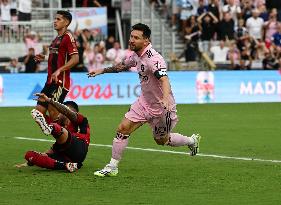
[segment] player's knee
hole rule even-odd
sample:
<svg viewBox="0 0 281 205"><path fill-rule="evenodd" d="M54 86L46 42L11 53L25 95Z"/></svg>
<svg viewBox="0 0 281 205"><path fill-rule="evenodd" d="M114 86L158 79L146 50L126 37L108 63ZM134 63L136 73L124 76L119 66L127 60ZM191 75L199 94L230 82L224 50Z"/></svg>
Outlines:
<svg viewBox="0 0 281 205"><path fill-rule="evenodd" d="M42 153L40 153L36 151L27 151L25 155L25 160L26 158L27 162L32 164L37 161L37 158L42 155L44 154Z"/></svg>
<svg viewBox="0 0 281 205"><path fill-rule="evenodd" d="M36 105L35 109L42 113L44 115L45 115L47 108L39 104L37 105Z"/></svg>
<svg viewBox="0 0 281 205"><path fill-rule="evenodd" d="M27 151L25 155L25 159L28 161L30 161L34 156L34 151Z"/></svg>
<svg viewBox="0 0 281 205"><path fill-rule="evenodd" d="M155 142L159 145L166 145L168 143L169 139L168 135L167 135L164 137L158 138L154 138Z"/></svg>
<svg viewBox="0 0 281 205"><path fill-rule="evenodd" d="M56 110L52 109L48 109L49 115L52 120L54 120L58 118L59 112Z"/></svg>

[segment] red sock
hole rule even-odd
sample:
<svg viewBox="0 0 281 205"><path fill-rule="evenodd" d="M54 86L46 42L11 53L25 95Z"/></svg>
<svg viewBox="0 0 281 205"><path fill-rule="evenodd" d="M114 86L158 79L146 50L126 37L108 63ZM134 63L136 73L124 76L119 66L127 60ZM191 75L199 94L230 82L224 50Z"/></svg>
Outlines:
<svg viewBox="0 0 281 205"><path fill-rule="evenodd" d="M48 155L33 151L27 151L25 155L25 159L32 164L33 164L39 167L50 169L55 169L56 160L53 159L48 156Z"/></svg>

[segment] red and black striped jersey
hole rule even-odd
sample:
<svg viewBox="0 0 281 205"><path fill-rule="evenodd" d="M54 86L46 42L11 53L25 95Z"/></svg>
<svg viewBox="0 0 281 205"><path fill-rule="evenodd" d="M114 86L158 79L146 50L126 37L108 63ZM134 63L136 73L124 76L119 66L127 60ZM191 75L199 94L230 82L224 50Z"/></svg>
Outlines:
<svg viewBox="0 0 281 205"><path fill-rule="evenodd" d="M58 69L64 65L69 61L71 55L75 54L79 54L78 53L76 42L72 34L68 31L67 31L63 34L64 35L58 36L54 39L49 47L48 71L47 84L51 83L51 75ZM70 69L63 72L59 75L58 80L59 85L67 89L69 89L70 85Z"/></svg>

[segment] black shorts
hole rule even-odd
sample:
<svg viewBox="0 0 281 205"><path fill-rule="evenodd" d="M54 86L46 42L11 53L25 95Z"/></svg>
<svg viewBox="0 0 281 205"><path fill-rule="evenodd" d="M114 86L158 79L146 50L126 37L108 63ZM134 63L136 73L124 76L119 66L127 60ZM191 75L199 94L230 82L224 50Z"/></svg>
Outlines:
<svg viewBox="0 0 281 205"><path fill-rule="evenodd" d="M53 84L45 84L44 88L42 89L41 93L43 93L48 97L55 101L61 102L62 104L68 92L68 90L63 87L60 86L56 84L52 83ZM43 102L37 101L37 104L40 105L45 106L43 107L48 108L48 104L47 102Z"/></svg>
<svg viewBox="0 0 281 205"><path fill-rule="evenodd" d="M24 13L19 11L18 14L18 21L31 21L31 13Z"/></svg>
<svg viewBox="0 0 281 205"><path fill-rule="evenodd" d="M55 152L51 154L47 154L50 155L48 156L59 161L68 162L73 162L78 163L79 166L77 167L81 167L82 166L82 162L85 160L88 150L88 146L86 142L76 137L69 134L67 141L63 144L56 144L58 143L53 144L52 150Z"/></svg>

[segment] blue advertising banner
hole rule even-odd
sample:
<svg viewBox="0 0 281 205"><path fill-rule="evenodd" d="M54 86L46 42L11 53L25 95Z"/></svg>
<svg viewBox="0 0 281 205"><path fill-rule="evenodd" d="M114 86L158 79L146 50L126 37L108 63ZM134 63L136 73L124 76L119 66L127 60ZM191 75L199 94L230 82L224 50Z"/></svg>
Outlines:
<svg viewBox="0 0 281 205"><path fill-rule="evenodd" d="M225 103L248 102L281 102L281 74L277 71L226 71L204 72L196 72L185 71L181 72L169 72L169 76L176 101L178 104L199 103ZM130 104L134 102L141 92L137 73L129 73L110 74L106 74L93 78L87 78L86 73L72 73L71 78L71 86L66 100L73 100L82 105L103 105L126 104ZM33 100L33 93L40 92L43 87L46 80L47 73L40 74L4 74L0 75L0 106L33 106L37 103Z"/></svg>

